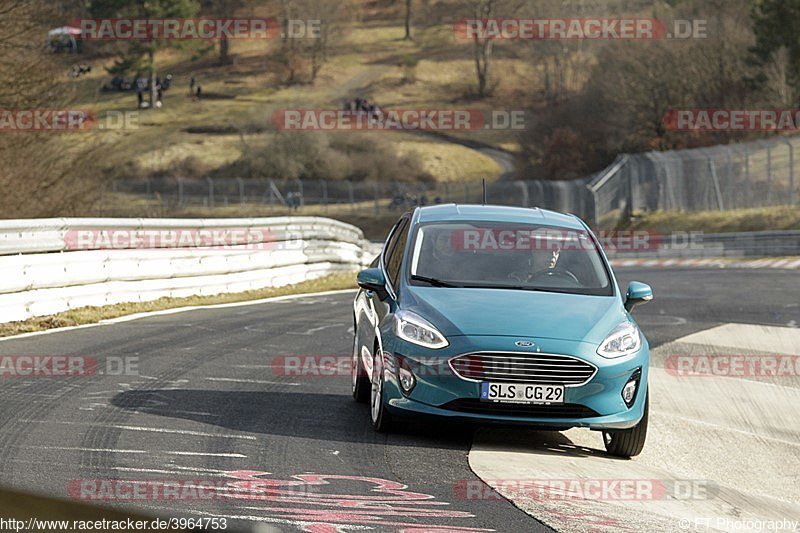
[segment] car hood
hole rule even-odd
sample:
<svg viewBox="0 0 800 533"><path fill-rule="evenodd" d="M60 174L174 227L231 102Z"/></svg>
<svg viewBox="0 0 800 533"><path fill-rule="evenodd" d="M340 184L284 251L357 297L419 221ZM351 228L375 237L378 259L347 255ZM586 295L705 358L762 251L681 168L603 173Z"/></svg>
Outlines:
<svg viewBox="0 0 800 533"><path fill-rule="evenodd" d="M430 321L446 336L472 335L547 338L587 342L599 345L614 328L627 319L627 314L619 298L513 290L442 288L407 286L401 307L418 314Z"/></svg>

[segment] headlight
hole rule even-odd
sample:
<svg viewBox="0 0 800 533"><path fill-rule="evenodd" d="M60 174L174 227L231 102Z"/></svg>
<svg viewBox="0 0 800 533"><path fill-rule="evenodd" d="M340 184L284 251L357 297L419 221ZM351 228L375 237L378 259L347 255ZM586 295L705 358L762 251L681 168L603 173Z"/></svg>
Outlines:
<svg viewBox="0 0 800 533"><path fill-rule="evenodd" d="M395 316L394 330L397 336L404 340L427 348L438 349L448 346L448 342L445 338L436 328L423 318L415 314L405 311L400 311Z"/></svg>
<svg viewBox="0 0 800 533"><path fill-rule="evenodd" d="M617 358L629 355L634 353L640 349L642 345L642 341L640 333L637 327L629 322L624 322L614 329L600 345L597 351L598 354L607 358Z"/></svg>

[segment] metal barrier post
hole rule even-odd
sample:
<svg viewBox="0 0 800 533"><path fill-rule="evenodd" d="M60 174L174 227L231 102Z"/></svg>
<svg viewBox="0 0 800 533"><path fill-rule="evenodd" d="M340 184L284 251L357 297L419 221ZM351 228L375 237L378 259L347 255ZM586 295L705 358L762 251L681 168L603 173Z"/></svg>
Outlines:
<svg viewBox="0 0 800 533"><path fill-rule="evenodd" d="M236 180L239 186L239 201L240 205L245 203L245 187L244 180L241 178L236 178Z"/></svg>
<svg viewBox="0 0 800 533"><path fill-rule="evenodd" d="M348 190L348 197L351 208L351 211L355 211L355 207L354 192L353 184L349 180L345 180Z"/></svg>
<svg viewBox="0 0 800 533"><path fill-rule="evenodd" d="M522 194L522 204L521 202L522 207L530 207L530 202L528 189L525 182L521 181L514 182L520 187Z"/></svg>
<svg viewBox="0 0 800 533"><path fill-rule="evenodd" d="M214 183L212 178L208 177L206 179L208 186L208 203L209 207L214 207L215 201Z"/></svg>
<svg viewBox="0 0 800 533"><path fill-rule="evenodd" d="M784 139L784 141L787 146L789 150L789 205L794 207L794 151L792 143L790 139Z"/></svg>
<svg viewBox="0 0 800 533"><path fill-rule="evenodd" d="M771 143L767 145L767 193L766 204L771 206L772 184L772 145Z"/></svg>
<svg viewBox="0 0 800 533"><path fill-rule="evenodd" d="M751 187L750 178L750 155L748 145L743 145L745 157L745 198L748 203L752 202L750 192ZM753 205L747 205L747 207L751 207Z"/></svg>

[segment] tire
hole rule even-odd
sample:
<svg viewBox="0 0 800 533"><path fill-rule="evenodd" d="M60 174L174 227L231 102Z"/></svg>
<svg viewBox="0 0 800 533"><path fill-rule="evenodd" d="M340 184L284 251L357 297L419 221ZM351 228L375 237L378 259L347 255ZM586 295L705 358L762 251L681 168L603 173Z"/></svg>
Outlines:
<svg viewBox="0 0 800 533"><path fill-rule="evenodd" d="M627 458L635 457L641 453L644 447L647 434L649 414L649 391L645 400L644 416L641 421L632 428L624 430L611 430L603 432L603 438L606 449L609 454L616 457Z"/></svg>
<svg viewBox="0 0 800 533"><path fill-rule="evenodd" d="M376 349L373 358L373 373L370 391L370 410L373 426L376 431L382 433L387 433L391 431L393 426L391 414L387 410L384 398L384 380L383 357L380 349Z"/></svg>
<svg viewBox="0 0 800 533"><path fill-rule="evenodd" d="M359 354L357 338L354 341L352 368L352 393L354 400L360 403L369 403L371 390L371 383L369 377L366 376L366 372L363 368Z"/></svg>

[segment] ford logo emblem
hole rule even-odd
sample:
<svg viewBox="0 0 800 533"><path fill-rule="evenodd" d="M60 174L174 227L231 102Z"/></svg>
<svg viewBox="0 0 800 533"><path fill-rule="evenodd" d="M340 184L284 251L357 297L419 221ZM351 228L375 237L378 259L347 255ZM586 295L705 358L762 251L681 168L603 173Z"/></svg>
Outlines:
<svg viewBox="0 0 800 533"><path fill-rule="evenodd" d="M526 341L518 341L514 344L519 347L531 347L535 346L535 343L534 342Z"/></svg>

